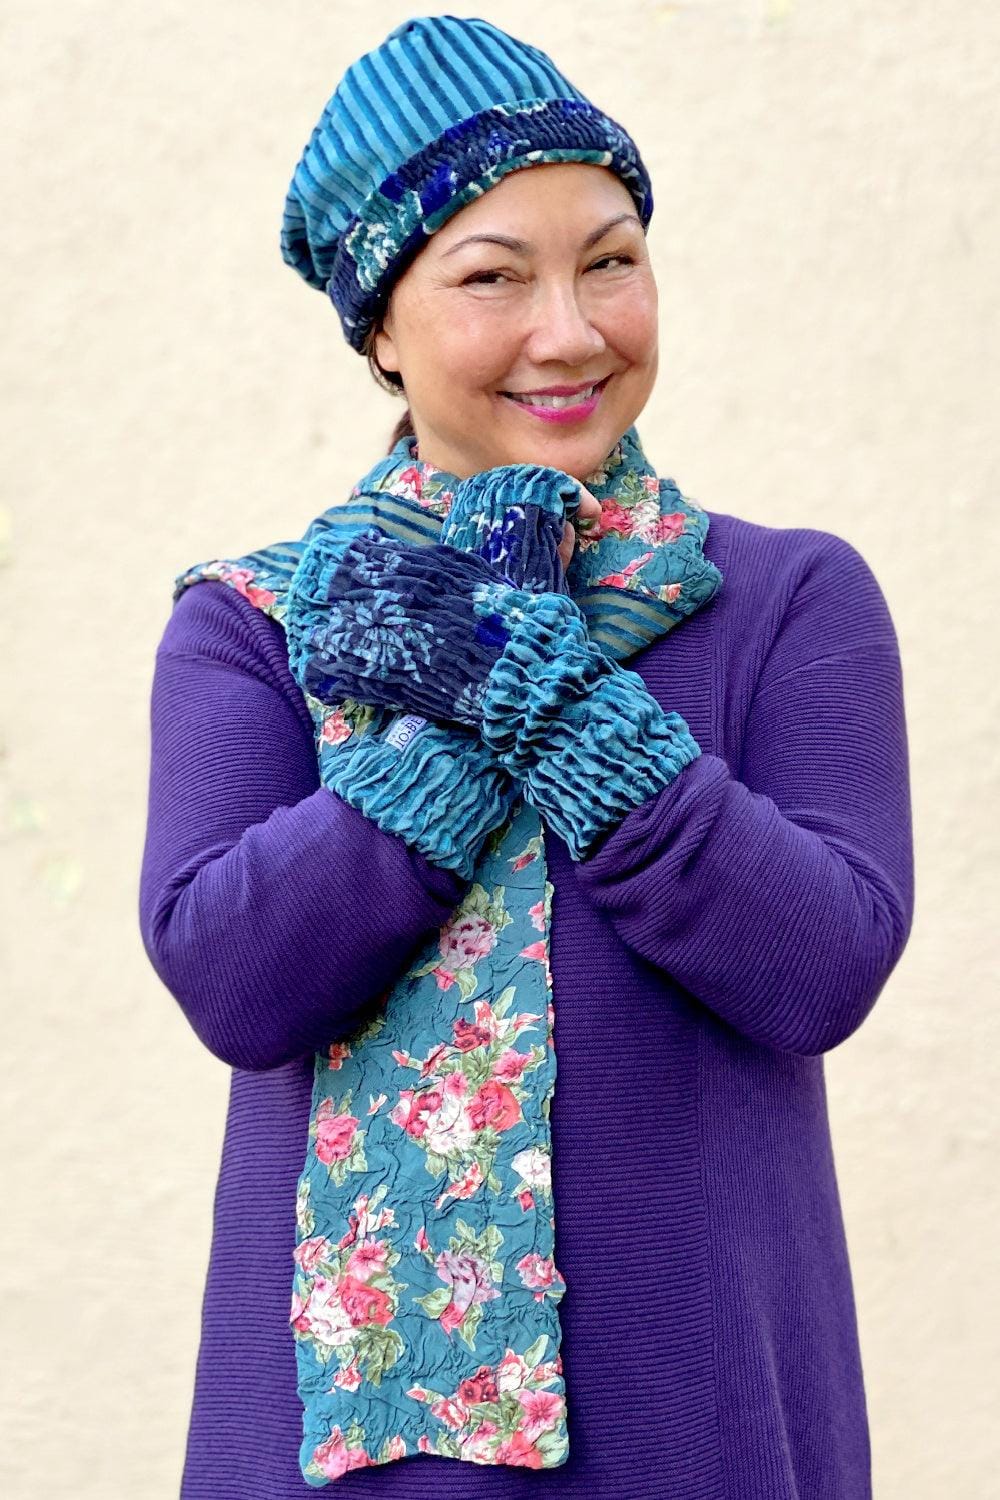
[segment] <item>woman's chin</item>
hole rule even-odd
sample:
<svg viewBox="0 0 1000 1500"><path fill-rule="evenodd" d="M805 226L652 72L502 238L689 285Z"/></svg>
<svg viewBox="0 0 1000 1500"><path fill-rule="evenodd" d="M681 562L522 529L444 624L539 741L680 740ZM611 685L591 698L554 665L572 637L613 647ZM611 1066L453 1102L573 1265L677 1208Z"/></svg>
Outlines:
<svg viewBox="0 0 1000 1500"><path fill-rule="evenodd" d="M611 434L605 425L601 433L577 431L539 422L539 433L504 435L503 448L508 457L497 460L497 464L534 463L558 468L582 482L600 467L622 434Z"/></svg>

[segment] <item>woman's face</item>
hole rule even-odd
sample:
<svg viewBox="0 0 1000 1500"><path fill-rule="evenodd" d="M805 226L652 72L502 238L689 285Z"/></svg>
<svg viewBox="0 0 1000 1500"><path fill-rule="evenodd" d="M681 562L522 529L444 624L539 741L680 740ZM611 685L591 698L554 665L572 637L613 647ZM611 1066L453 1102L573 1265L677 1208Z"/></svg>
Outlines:
<svg viewBox="0 0 1000 1500"><path fill-rule="evenodd" d="M433 234L393 288L375 350L382 367L402 375L421 459L463 478L492 467L516 463L549 464L582 481L595 471L642 411L653 387L658 365L658 297L643 230L628 188L611 170L592 164L559 162L512 171L479 199L466 205ZM552 386L589 384L611 377L591 415L566 423L547 421L508 398L503 392L525 393ZM500 236L521 242L522 248L478 241L461 244L471 236ZM588 244L594 233L622 214L621 220Z"/></svg>

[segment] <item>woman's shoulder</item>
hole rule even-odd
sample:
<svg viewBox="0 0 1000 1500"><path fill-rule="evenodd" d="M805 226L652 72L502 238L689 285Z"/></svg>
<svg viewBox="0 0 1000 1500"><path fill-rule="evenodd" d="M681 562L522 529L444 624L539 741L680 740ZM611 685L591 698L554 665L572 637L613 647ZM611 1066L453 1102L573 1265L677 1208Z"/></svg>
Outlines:
<svg viewBox="0 0 1000 1500"><path fill-rule="evenodd" d="M185 587L174 600L157 651L179 654L255 653L272 641L280 641L283 635L281 627L235 588L219 579L202 579Z"/></svg>
<svg viewBox="0 0 1000 1500"><path fill-rule="evenodd" d="M772 526L729 513L706 509L709 523L704 550L724 576L718 602L725 601L726 613L742 614L749 607L759 616L763 604L771 607L765 612L782 614L788 608L820 607L838 599L845 607L864 597L885 603L883 592L872 566L856 544L841 534L806 526L784 527Z"/></svg>
<svg viewBox="0 0 1000 1500"><path fill-rule="evenodd" d="M818 528L803 526L784 527L770 525L734 514L705 508L709 522L708 535L713 541L706 543L706 552L714 557L713 544L741 560L765 557L769 563L791 569L809 568L827 561L837 560L867 569L868 564L859 549L846 536Z"/></svg>
<svg viewBox="0 0 1000 1500"><path fill-rule="evenodd" d="M308 719L308 712L290 671L283 627L230 584L217 579L203 579L186 587L175 599L157 647L157 657L183 658L197 664L209 662L238 674L249 674L264 681L286 696Z"/></svg>

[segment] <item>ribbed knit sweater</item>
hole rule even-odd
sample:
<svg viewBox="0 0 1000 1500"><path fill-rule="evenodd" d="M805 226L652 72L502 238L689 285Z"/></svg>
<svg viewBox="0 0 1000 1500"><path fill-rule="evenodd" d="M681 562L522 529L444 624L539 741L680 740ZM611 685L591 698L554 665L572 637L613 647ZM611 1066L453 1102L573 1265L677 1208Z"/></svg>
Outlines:
<svg viewBox="0 0 1000 1500"><path fill-rule="evenodd" d="M551 1109L556 1261L568 1285L560 1306L570 1449L567 1464L542 1472L418 1454L335 1480L344 1495L422 1500L605 1500L869 1500L870 1447L855 1306L828 1122L823 1057L863 1023L903 950L913 918L913 866L907 742L898 642L883 594L867 563L845 539L813 529L774 529L711 511L706 550L725 578L716 599L628 662L662 706L684 716L703 753L660 794L628 815L590 859L574 865L558 836L547 831L557 1078ZM224 583L192 586L175 603L157 652L152 694L149 817L139 895L141 930L150 961L204 1045L231 1068L229 1109L217 1193L182 1491L183 1500L297 1500L314 1493L297 1470L301 1417L290 1316L297 1179L305 1159L314 1055L357 1024L459 902L466 886L319 785L310 714L288 668L283 629Z"/></svg>

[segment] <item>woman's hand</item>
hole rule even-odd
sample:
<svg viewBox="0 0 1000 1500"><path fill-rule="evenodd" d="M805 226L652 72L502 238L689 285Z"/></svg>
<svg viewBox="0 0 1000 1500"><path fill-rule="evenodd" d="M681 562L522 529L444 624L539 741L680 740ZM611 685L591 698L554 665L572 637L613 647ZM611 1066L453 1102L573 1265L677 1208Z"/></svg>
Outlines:
<svg viewBox="0 0 1000 1500"><path fill-rule="evenodd" d="M384 537L377 526L368 528L347 545L320 534L310 541L288 590L294 607L286 621L292 671L304 692L324 702L356 701L476 727L483 683L508 640L504 611L533 612L532 596L562 599L585 632L583 618L569 597L565 577L579 533L599 532L602 505L580 481L562 471L536 466L515 466L474 476L456 496L459 524L444 530L450 542L416 548ZM468 552L462 544L473 539L480 544ZM559 515L574 517L563 526Z"/></svg>
<svg viewBox="0 0 1000 1500"><path fill-rule="evenodd" d="M600 519L602 511L601 503L581 482L577 481L581 492L581 500L578 516L579 521L592 523ZM559 546L558 551L564 575L568 572L577 541L577 532L573 524L568 521L564 523L563 539ZM585 531L589 529L589 525L582 527Z"/></svg>

